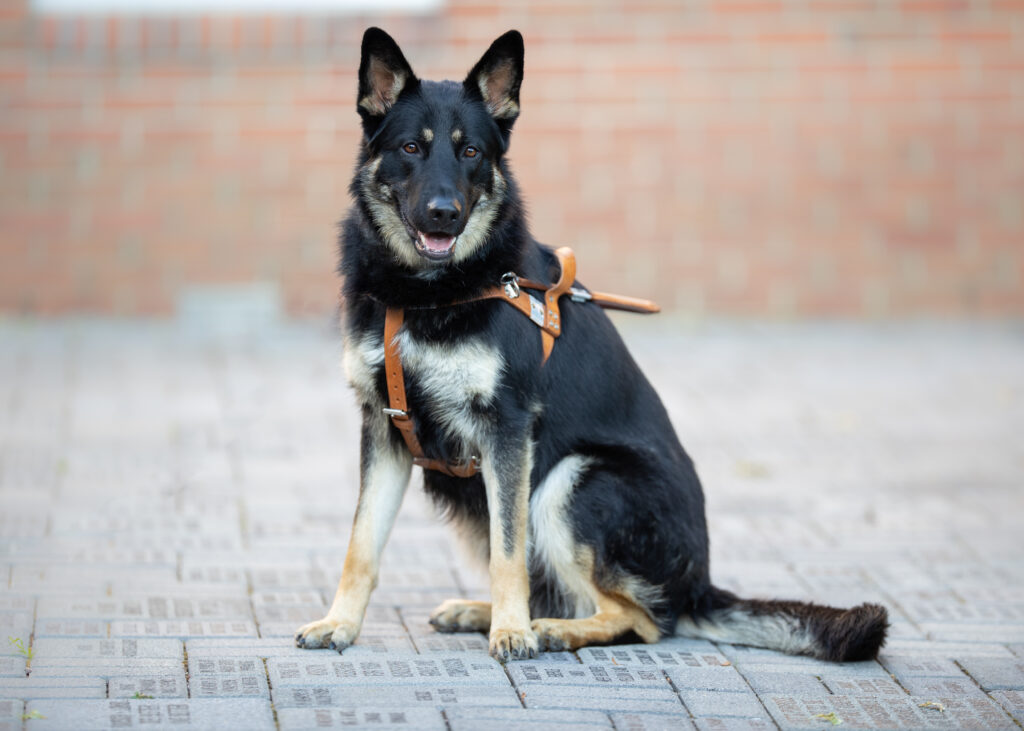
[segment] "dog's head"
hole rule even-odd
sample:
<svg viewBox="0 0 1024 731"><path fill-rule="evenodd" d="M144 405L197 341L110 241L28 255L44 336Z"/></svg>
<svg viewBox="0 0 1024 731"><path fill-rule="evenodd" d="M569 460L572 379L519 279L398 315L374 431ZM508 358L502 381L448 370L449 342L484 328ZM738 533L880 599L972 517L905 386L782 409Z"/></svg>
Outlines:
<svg viewBox="0 0 1024 731"><path fill-rule="evenodd" d="M412 269L427 271L469 259L485 243L509 185L500 167L519 108L519 90L523 73L523 38L517 31L509 31L493 43L462 83L419 81L394 40L379 28L369 28L363 36L357 105L365 135L365 151L354 189L385 244L397 258Z"/></svg>

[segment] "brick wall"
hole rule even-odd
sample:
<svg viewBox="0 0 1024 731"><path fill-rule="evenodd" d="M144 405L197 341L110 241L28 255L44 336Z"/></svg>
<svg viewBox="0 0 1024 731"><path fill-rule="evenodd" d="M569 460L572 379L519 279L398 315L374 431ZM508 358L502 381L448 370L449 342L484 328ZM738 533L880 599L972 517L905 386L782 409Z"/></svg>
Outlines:
<svg viewBox="0 0 1024 731"><path fill-rule="evenodd" d="M0 7L0 312L170 314L182 285L277 281L292 314L329 312L336 298L334 230L344 209L358 131L354 95L359 38L367 24L381 24L398 39L420 76L460 78L495 36L512 26L523 31L527 44L527 73L510 158L528 199L534 233L543 241L576 247L587 283L655 297L671 310L694 315L815 316L1022 315L1024 301L1024 0L708 0L704 2L552 0L495 4L455 0L426 17L42 17L29 12L26 0L4 0Z"/></svg>

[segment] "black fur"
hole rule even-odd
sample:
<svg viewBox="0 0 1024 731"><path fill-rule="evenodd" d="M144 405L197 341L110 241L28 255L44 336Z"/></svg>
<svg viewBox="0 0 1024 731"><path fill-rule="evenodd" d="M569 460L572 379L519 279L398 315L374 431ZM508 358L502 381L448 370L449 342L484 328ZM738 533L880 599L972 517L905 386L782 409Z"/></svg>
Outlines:
<svg viewBox="0 0 1024 731"><path fill-rule="evenodd" d="M660 599L645 606L666 634L673 632L677 618L710 619L716 609L743 601L711 587L702 489L692 462L680 443L661 401L632 358L605 313L597 305L561 299L562 333L543 366L539 329L507 304L494 300L447 306L496 285L505 271L528 278L554 282L559 272L553 252L530 237L520 196L505 159L516 114L523 66L523 40L515 30L499 38L462 83L418 81L395 42L378 28L365 32L358 97L377 101L359 107L365 133L351 190L356 203L343 225L341 244L345 334L353 341L383 333L385 307L405 307L405 329L419 343L456 344L475 337L499 351L505 364L494 398L468 405L481 430L514 445L520 438L534 444L531 490L567 455L587 456L593 462L574 493L569 510L576 541L594 550L597 582L614 587L630 576L660 591ZM868 605L845 611L790 602L745 603L752 612L775 612L805 618L831 660L873 657L884 637L885 610ZM462 479L427 471L425 489L452 518L487 529L488 505L482 476ZM465 458L468 446L450 437L421 383L407 375L405 389L421 443L430 458ZM457 203L460 215L435 233L458 236L453 254L442 261L415 255L414 238L434 226L428 202ZM567 604L562 589L537 570L531 577L532 617L560 616ZM383 204L366 193L366 168L376 163L373 185L394 193L388 204L401 213L409 238L389 236L373 212ZM501 199L482 244L459 258L474 207L482 200ZM386 379L382 368L376 373L377 398L385 401ZM491 85L481 90L479 74L490 74ZM389 97L396 79L405 79L397 96ZM402 445L398 431L390 426L392 444ZM454 130L462 130L461 142L451 142ZM581 267L586 270L586 251L581 251Z"/></svg>

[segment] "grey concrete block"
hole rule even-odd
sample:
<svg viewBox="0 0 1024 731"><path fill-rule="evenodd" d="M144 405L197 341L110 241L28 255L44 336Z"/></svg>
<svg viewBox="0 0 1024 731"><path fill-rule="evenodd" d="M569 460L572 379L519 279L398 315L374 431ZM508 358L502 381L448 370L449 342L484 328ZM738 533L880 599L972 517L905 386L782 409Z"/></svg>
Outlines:
<svg viewBox="0 0 1024 731"><path fill-rule="evenodd" d="M725 667L705 666L703 667L685 667L665 668L665 673L677 689L708 690L742 692L748 692L750 687L735 667Z"/></svg>
<svg viewBox="0 0 1024 731"><path fill-rule="evenodd" d="M285 638L252 639L246 638L190 639L185 642L186 651L190 659L194 657L241 657L245 658L294 657L301 657L310 652L295 646L293 637Z"/></svg>
<svg viewBox="0 0 1024 731"><path fill-rule="evenodd" d="M1024 658L1008 661L990 658L969 657L965 656L958 659L960 663L968 674L986 691L999 690L1024 690Z"/></svg>
<svg viewBox="0 0 1024 731"><path fill-rule="evenodd" d="M301 729L362 728L379 729L383 731L407 730L412 731L445 731L447 727L441 711L431 708L402 709L398 708L281 708L276 710L280 731L297 731Z"/></svg>
<svg viewBox="0 0 1024 731"><path fill-rule="evenodd" d="M814 675L798 672L787 673L754 671L741 673L755 693L762 694L787 694L803 696L808 695L828 694L828 690L822 682Z"/></svg>
<svg viewBox="0 0 1024 731"><path fill-rule="evenodd" d="M606 714L598 711L539 709L473 707L475 708L445 708L445 715L453 730L472 731L479 729L517 731L524 728L543 728L555 731L583 731L583 729L611 729L612 725Z"/></svg>
<svg viewBox="0 0 1024 731"><path fill-rule="evenodd" d="M698 731L775 731L776 727L775 723L766 716L761 718L723 718L711 717L696 719L694 723Z"/></svg>
<svg viewBox="0 0 1024 731"><path fill-rule="evenodd" d="M953 698L971 696L980 696L984 698L985 694L973 680L961 674L959 678L940 677L936 678L929 677L913 678L901 680L901 684L911 695L924 697L947 698Z"/></svg>
<svg viewBox="0 0 1024 731"><path fill-rule="evenodd" d="M180 660L162 659L118 658L89 659L75 658L35 658L32 663L32 677L82 677L97 676L107 678L128 675L162 675L180 668L182 664Z"/></svg>
<svg viewBox="0 0 1024 731"><path fill-rule="evenodd" d="M489 649L488 638L478 633L455 633L449 634L436 632L432 634L413 635L413 641L417 650L422 653L444 653L461 652L469 654L487 654Z"/></svg>
<svg viewBox="0 0 1024 731"><path fill-rule="evenodd" d="M679 695L688 710L695 718L706 717L746 717L759 718L765 716L765 711L756 695L752 691L740 692L690 689L680 689Z"/></svg>
<svg viewBox="0 0 1024 731"><path fill-rule="evenodd" d="M905 728L994 729L1015 729L1012 721L994 704L986 699L953 699L941 709L921 704L934 703L934 699L913 697L829 696L806 698L772 695L761 698L766 708L782 729L822 729L824 717L831 713L846 728L881 729Z"/></svg>
<svg viewBox="0 0 1024 731"><path fill-rule="evenodd" d="M119 620L226 620L239 621L252 619L251 607L246 596L205 596L201 598L150 595L146 596L119 598L115 597L98 598L47 596L39 598L36 616L45 618Z"/></svg>
<svg viewBox="0 0 1024 731"><path fill-rule="evenodd" d="M598 647L588 647L580 649L577 653L582 663L614 663L620 665L659 667L693 667L726 666L732 664L718 651L697 652L682 650L656 644L646 645Z"/></svg>
<svg viewBox="0 0 1024 731"><path fill-rule="evenodd" d="M0 697L15 698L27 700L48 698L67 699L95 699L107 697L107 681L100 677L79 677L69 678L39 677L34 674L28 678L8 679L0 679Z"/></svg>
<svg viewBox="0 0 1024 731"><path fill-rule="evenodd" d="M1009 650L1006 644L997 642L975 642L896 639L887 641L885 652L900 655L918 655L951 659L956 659L967 656L972 657L985 657L1014 659L1015 655Z"/></svg>
<svg viewBox="0 0 1024 731"><path fill-rule="evenodd" d="M21 700L13 699L0 699L0 731L22 731L23 726L22 715L24 711L24 705Z"/></svg>
<svg viewBox="0 0 1024 731"><path fill-rule="evenodd" d="M128 698L139 697L162 698L188 698L188 687L183 667L176 672L150 676L129 676L111 677L108 682L108 697L113 698Z"/></svg>
<svg viewBox="0 0 1024 731"><path fill-rule="evenodd" d="M25 657L15 656L0 657L0 678L15 678L26 676L27 661Z"/></svg>
<svg viewBox="0 0 1024 731"><path fill-rule="evenodd" d="M663 673L657 668L641 668L592 663L587 665L551 664L522 661L507 664L505 670L517 687L534 684L612 687L616 686L629 687L640 687L660 689L669 687Z"/></svg>
<svg viewBox="0 0 1024 731"><path fill-rule="evenodd" d="M39 731L74 729L78 731L90 731L114 728L167 728L209 731L217 731L227 728L238 728L240 720L248 731L272 731L276 728L269 702L265 700L247 699L203 699L161 700L111 699L88 701L32 701L27 706L27 712L37 711L45 718L32 720L32 730Z"/></svg>
<svg viewBox="0 0 1024 731"><path fill-rule="evenodd" d="M860 695L882 697L902 697L906 695L902 688L889 678L859 677L839 677L827 675L822 675L821 680L834 695ZM799 695L790 692L789 695Z"/></svg>
<svg viewBox="0 0 1024 731"><path fill-rule="evenodd" d="M0 637L6 642L7 637L20 637L26 640L30 637L34 623L32 613L24 611L0 611Z"/></svg>
<svg viewBox="0 0 1024 731"><path fill-rule="evenodd" d="M36 622L34 633L36 640L49 637L94 638L107 638L109 633L109 623L98 620L69 620L41 619Z"/></svg>
<svg viewBox="0 0 1024 731"><path fill-rule="evenodd" d="M271 684L276 687L335 683L346 686L371 684L376 685L403 684L454 684L479 686L491 684L508 685L508 679L501 665L488 656L446 655L427 656L414 654L390 655L381 658L347 659L343 656L318 657L311 652L307 658L271 658L267 664Z"/></svg>
<svg viewBox="0 0 1024 731"><path fill-rule="evenodd" d="M684 711L676 714L652 714L640 712L617 712L611 714L611 719L616 729L620 731L689 731L694 729L694 725L688 714Z"/></svg>
<svg viewBox="0 0 1024 731"><path fill-rule="evenodd" d="M226 638L249 637L256 638L258 634L255 623L249 620L225 621L181 621L171 620L125 621L117 620L110 623L110 633L112 637L154 638L158 637L183 639L198 638Z"/></svg>
<svg viewBox="0 0 1024 731"><path fill-rule="evenodd" d="M416 708L420 707L443 708L451 706L500 706L521 708L521 704L513 688L509 685L470 686L437 684L433 685L405 685L396 684L387 686L353 686L321 685L274 687L271 692L275 708L300 707L383 707Z"/></svg>
<svg viewBox="0 0 1024 731"><path fill-rule="evenodd" d="M156 659L183 660L183 642L173 639L127 639L123 638L109 639L81 638L40 638L34 644L35 659L48 660L89 661L111 659Z"/></svg>
<svg viewBox="0 0 1024 731"><path fill-rule="evenodd" d="M1024 691L994 691L989 695L1015 719L1020 723L1024 724Z"/></svg>
<svg viewBox="0 0 1024 731"><path fill-rule="evenodd" d="M189 685L192 697L253 697L262 698L269 697L269 692L264 662L256 657L195 657L189 656Z"/></svg>
<svg viewBox="0 0 1024 731"><path fill-rule="evenodd" d="M520 698L527 708L580 708L605 711L630 709L641 710L659 708L663 711L669 707L673 713L684 713L683 708L674 692L668 687L631 687L613 686L529 684L516 687Z"/></svg>
<svg viewBox="0 0 1024 731"><path fill-rule="evenodd" d="M952 661L942 657L935 657L924 655L900 655L883 652L880 656L880 660L887 670L901 681L917 678L938 677L951 677L956 678L964 676L962 670Z"/></svg>

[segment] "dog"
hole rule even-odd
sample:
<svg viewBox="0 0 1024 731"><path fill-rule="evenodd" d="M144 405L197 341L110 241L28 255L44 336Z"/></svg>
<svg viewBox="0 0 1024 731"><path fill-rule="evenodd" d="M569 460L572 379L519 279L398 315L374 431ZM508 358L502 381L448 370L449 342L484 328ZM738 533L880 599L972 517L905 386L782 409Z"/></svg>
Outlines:
<svg viewBox="0 0 1024 731"><path fill-rule="evenodd" d="M423 464L425 489L489 568L491 602L450 599L436 609L429 620L439 632L489 632L489 653L502 662L591 645L641 641L651 644L670 634L769 648L831 661L873 659L889 627L885 608L868 603L846 610L796 601L744 599L712 585L702 488L693 463L675 434L665 409L601 308L584 298L551 296L557 341L523 312L487 294L504 285L508 298L519 294L517 280L553 283L565 274L566 261L530 236L519 192L506 160L523 77L524 39L514 30L496 39L463 82L418 80L395 40L376 27L363 35L356 102L364 133L350 191L355 201L340 234L345 371L362 407L360 493L342 576L327 616L298 629L297 646L342 651L356 640L377 577L379 561L415 464ZM397 358L402 408L393 399L392 356ZM397 324L389 324L392 312L403 313Z"/></svg>

